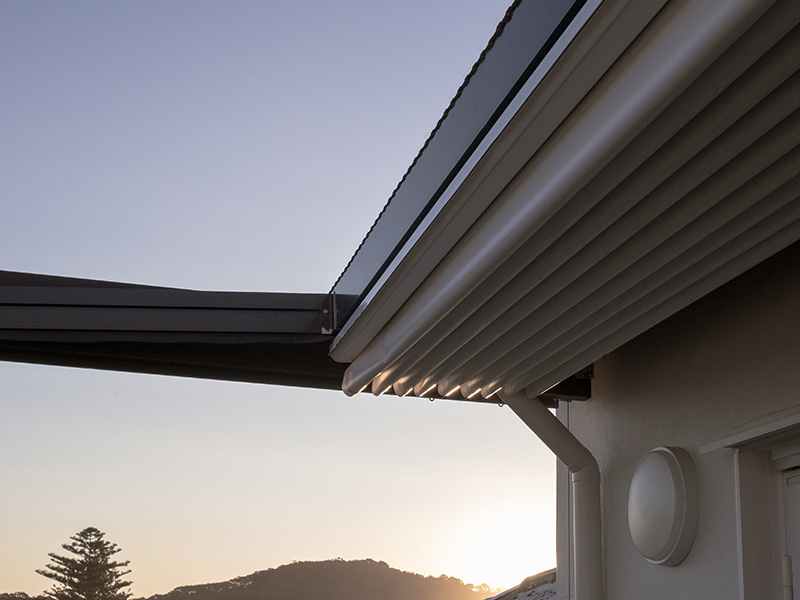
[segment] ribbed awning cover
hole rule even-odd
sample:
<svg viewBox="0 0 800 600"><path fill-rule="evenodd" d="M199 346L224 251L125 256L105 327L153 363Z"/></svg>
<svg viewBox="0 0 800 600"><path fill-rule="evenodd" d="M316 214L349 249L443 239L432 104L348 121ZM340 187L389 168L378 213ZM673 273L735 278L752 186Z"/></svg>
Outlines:
<svg viewBox="0 0 800 600"><path fill-rule="evenodd" d="M342 386L349 395L363 390L476 399L526 391L532 398L792 243L800 239L800 5L797 1L699 0L688 2L590 2L554 58L544 63L495 136L465 168L434 216L424 223L359 313L334 342L332 357L350 364Z"/></svg>

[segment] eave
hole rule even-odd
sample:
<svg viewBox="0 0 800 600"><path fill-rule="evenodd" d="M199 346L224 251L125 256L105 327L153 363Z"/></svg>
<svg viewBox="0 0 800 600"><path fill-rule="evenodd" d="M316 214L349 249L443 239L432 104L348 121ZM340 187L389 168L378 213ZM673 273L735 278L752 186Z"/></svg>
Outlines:
<svg viewBox="0 0 800 600"><path fill-rule="evenodd" d="M415 231L365 303L334 341L332 357L352 363L345 374L343 391L427 395L477 399L524 391L533 398L800 238L800 75L799 7L795 2L714 1L696 2L608 2L585 5L563 38L567 46L555 48L499 121L496 130L463 168L430 216Z"/></svg>

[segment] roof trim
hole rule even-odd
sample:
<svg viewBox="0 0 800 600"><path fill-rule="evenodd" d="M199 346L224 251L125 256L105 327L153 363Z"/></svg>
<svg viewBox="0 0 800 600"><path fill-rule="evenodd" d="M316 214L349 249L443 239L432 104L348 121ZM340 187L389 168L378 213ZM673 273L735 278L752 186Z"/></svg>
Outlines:
<svg viewBox="0 0 800 600"><path fill-rule="evenodd" d="M120 283L0 271L0 360L143 373L332 389L340 387L345 366L327 357L332 335L323 334L329 311L327 294L276 294L241 292L212 292L141 286Z"/></svg>

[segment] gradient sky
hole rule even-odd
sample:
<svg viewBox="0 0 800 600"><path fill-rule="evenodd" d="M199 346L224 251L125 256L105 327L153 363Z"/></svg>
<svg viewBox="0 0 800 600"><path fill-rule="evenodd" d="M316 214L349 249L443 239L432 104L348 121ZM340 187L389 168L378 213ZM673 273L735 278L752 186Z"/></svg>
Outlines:
<svg viewBox="0 0 800 600"><path fill-rule="evenodd" d="M327 292L427 137L504 14L509 0L134 2L3 0L0 4L0 269L14 270L200 289ZM401 569L506 587L554 564L554 458L508 409L492 405L362 395L351 399L336 392L0 363L0 592L40 593L52 583L33 572L73 534L89 525L101 528L131 562L134 595L162 594L179 585L218 581L298 560L374 558Z"/></svg>

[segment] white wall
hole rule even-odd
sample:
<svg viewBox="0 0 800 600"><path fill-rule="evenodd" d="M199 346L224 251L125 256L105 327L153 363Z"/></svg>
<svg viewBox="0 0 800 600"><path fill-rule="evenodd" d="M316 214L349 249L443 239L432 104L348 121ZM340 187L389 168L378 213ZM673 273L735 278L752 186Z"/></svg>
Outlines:
<svg viewBox="0 0 800 600"><path fill-rule="evenodd" d="M610 599L730 599L739 597L734 466L734 451L726 448L700 455L699 448L747 428L753 421L800 406L800 244L795 245L595 363L592 400L569 405L569 425L578 438L596 455L602 472L606 595ZM701 517L696 541L685 561L676 567L653 566L639 555L630 538L627 520L627 503L630 480L640 457L656 446L681 446L690 452L697 466L701 491ZM565 511L559 511L559 529L566 532Z"/></svg>

